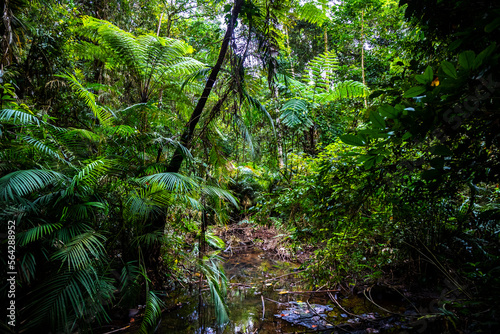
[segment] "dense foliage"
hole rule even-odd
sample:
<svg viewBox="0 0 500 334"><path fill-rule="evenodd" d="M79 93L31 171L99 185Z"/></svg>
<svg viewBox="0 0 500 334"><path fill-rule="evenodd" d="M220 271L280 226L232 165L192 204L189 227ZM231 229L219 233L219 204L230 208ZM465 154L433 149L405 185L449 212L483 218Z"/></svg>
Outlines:
<svg viewBox="0 0 500 334"><path fill-rule="evenodd" d="M90 332L113 319L127 318L128 309L145 304L142 332L153 331L165 306L163 296L175 288L207 280L219 323L228 321L224 297L226 280L218 256L225 243L210 231L214 226L247 221L284 228L292 251L314 248L314 254L303 267L312 285L369 284L396 276L410 286L453 289L454 295L434 315L448 320L453 331L488 331L498 325L500 216L499 91L500 6L494 1L445 1L345 0L270 1L252 0L216 1L202 0L154 1L0 1L3 18L0 28L0 198L2 227L15 220L16 236L16 328L2 322L2 331L38 333L40 328L49 328L52 333ZM2 238L1 264L8 267L7 238ZM7 296L8 286L3 284L0 293Z"/></svg>

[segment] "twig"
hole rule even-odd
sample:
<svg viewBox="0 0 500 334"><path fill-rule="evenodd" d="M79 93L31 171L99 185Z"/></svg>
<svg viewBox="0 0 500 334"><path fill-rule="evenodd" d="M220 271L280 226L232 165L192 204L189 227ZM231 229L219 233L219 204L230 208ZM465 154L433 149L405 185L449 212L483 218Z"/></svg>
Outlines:
<svg viewBox="0 0 500 334"><path fill-rule="evenodd" d="M228 283L232 286L242 286L247 287L251 287L253 286L248 284L242 283Z"/></svg>
<svg viewBox="0 0 500 334"><path fill-rule="evenodd" d="M331 322L325 317L322 316L315 311L311 306L309 302L309 297L308 300L306 300L308 307L315 315L319 317L323 320L329 324L333 326L333 328L337 328L348 333L350 332L338 326Z"/></svg>
<svg viewBox="0 0 500 334"><path fill-rule="evenodd" d="M371 296L371 287L364 290L363 293L367 299L368 300L372 303L377 307L382 310L390 314L398 315L401 316L406 317L405 315L398 313L393 312L386 309L379 305L374 302L372 297ZM367 289L368 291L368 296L366 293Z"/></svg>
<svg viewBox="0 0 500 334"><path fill-rule="evenodd" d="M264 280L264 282L275 280L283 277L295 274L301 273L307 270L300 270L302 271L298 271L286 274L273 278Z"/></svg>
<svg viewBox="0 0 500 334"><path fill-rule="evenodd" d="M317 290L313 291L282 291L278 294L292 294L309 293L321 293L338 292L341 290Z"/></svg>
<svg viewBox="0 0 500 334"><path fill-rule="evenodd" d="M261 294L262 308L263 306L262 316L262 320L266 319L265 318L265 305L264 298Z"/></svg>
<svg viewBox="0 0 500 334"><path fill-rule="evenodd" d="M105 334L109 334L121 331L126 329L130 327L132 325L127 325L129 326L126 326L122 328L117 329L109 332L103 333Z"/></svg>
<svg viewBox="0 0 500 334"><path fill-rule="evenodd" d="M329 298L343 311L348 314L357 318L371 322L375 322L375 320L371 320L371 319L364 318L360 316L349 312L341 306L339 302L330 294L332 293L328 293Z"/></svg>
<svg viewBox="0 0 500 334"><path fill-rule="evenodd" d="M284 303L276 301L266 297L267 298L263 298L265 299L272 302L282 305L285 305L290 304L288 302Z"/></svg>

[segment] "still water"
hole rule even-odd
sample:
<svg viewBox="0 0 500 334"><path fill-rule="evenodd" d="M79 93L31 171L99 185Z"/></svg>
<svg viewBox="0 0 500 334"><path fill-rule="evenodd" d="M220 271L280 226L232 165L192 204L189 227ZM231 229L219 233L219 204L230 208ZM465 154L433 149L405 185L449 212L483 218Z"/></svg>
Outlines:
<svg viewBox="0 0 500 334"><path fill-rule="evenodd" d="M256 248L250 248L238 254L226 254L224 266L226 275L231 283L227 298L230 322L222 328L215 325L215 315L212 306L208 304L210 300L208 291L204 292L203 298L204 302L200 307L197 288L192 293L186 292L174 298L173 303L183 305L165 314L156 333L166 334L171 333L186 334L198 333L237 334L257 333L261 334L306 332L312 329L288 322L282 319L286 315L298 313L294 308L290 309L290 305L316 305L321 308L324 304L328 311L323 316L328 319L328 326L357 320L337 307L325 293L301 293L304 289L296 272L297 265L274 260L261 250ZM365 314L378 315L377 310L370 304L359 298L349 297L349 303L356 306L356 312ZM313 324L312 328L320 328Z"/></svg>

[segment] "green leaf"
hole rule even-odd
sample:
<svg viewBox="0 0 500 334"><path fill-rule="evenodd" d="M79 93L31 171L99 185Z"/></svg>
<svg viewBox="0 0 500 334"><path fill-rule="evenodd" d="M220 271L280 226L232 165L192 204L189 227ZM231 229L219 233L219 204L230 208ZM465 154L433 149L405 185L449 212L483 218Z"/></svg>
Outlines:
<svg viewBox="0 0 500 334"><path fill-rule="evenodd" d="M406 140L412 137L413 136L411 132L407 131L409 132L407 132L402 136L402 140Z"/></svg>
<svg viewBox="0 0 500 334"><path fill-rule="evenodd" d="M452 51L456 49L461 45L463 41L460 39L458 40L456 40L450 44L448 48L450 52L451 51Z"/></svg>
<svg viewBox="0 0 500 334"><path fill-rule="evenodd" d="M454 65L451 63L447 61L443 61L441 64L441 68L442 68L444 73L448 76L452 78L457 79L457 73Z"/></svg>
<svg viewBox="0 0 500 334"><path fill-rule="evenodd" d="M476 69L483 65L484 61L491 56L491 54L495 51L496 47L496 43L494 42L479 54L476 58L474 62L473 68Z"/></svg>
<svg viewBox="0 0 500 334"><path fill-rule="evenodd" d="M426 83L428 83L432 82L434 76L432 68L429 66L428 66L423 74L426 81Z"/></svg>
<svg viewBox="0 0 500 334"><path fill-rule="evenodd" d="M422 86L411 87L408 91L405 92L403 96L407 98L411 98L414 97L419 96L426 91L426 88Z"/></svg>
<svg viewBox="0 0 500 334"><path fill-rule="evenodd" d="M490 23L485 26L484 31L488 33L492 32L494 30L500 26L500 17L497 17Z"/></svg>
<svg viewBox="0 0 500 334"><path fill-rule="evenodd" d="M436 145L430 148L430 152L435 155L446 156L451 156L453 153L449 148L444 145Z"/></svg>
<svg viewBox="0 0 500 334"><path fill-rule="evenodd" d="M439 157L441 158L435 158L430 160L430 166L436 169L442 169L444 166L444 162L445 162L443 157Z"/></svg>
<svg viewBox="0 0 500 334"><path fill-rule="evenodd" d="M386 125L384 119L377 111L374 111L370 113L369 117L374 127L381 129L385 129Z"/></svg>
<svg viewBox="0 0 500 334"><path fill-rule="evenodd" d="M376 158L376 156L372 156L372 157L364 162L363 167L367 170L371 169L375 164Z"/></svg>
<svg viewBox="0 0 500 334"><path fill-rule="evenodd" d="M384 104L378 108L378 112L384 117L391 119L395 119L398 117L399 113L393 106L386 104Z"/></svg>
<svg viewBox="0 0 500 334"><path fill-rule="evenodd" d="M347 134L345 135L340 136L341 141L349 145L358 146L362 146L366 145L366 143L364 139L360 136L359 136Z"/></svg>
<svg viewBox="0 0 500 334"><path fill-rule="evenodd" d="M475 58L475 54L474 52L469 50L469 51L462 52L459 56L459 63L465 70L469 70L473 68Z"/></svg>

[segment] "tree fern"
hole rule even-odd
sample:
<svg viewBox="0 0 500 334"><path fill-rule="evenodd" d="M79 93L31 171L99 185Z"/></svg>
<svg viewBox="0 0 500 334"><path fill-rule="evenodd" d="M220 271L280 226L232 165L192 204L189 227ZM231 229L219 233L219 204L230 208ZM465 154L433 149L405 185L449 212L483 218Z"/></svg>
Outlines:
<svg viewBox="0 0 500 334"><path fill-rule="evenodd" d="M316 88L328 91L335 72L338 68L338 60L334 51L331 50L323 53L313 58L308 64L305 70L304 80L310 85Z"/></svg>
<svg viewBox="0 0 500 334"><path fill-rule="evenodd" d="M68 72L66 74L56 75L60 77L67 79L70 83L71 88L77 93L79 97L83 99L92 112L95 117L99 120L101 124L106 125L111 125L114 115L107 110L101 106L97 105L95 95L85 88L81 83L76 76Z"/></svg>
<svg viewBox="0 0 500 334"><path fill-rule="evenodd" d="M298 5L295 12L298 19L317 25L321 26L325 22L329 20L326 14L329 9L327 0L309 0L305 1L301 1Z"/></svg>
<svg viewBox="0 0 500 334"><path fill-rule="evenodd" d="M283 125L295 130L304 130L309 128L313 126L313 122L308 114L309 110L309 102L303 99L295 98L291 99L284 103L281 109L280 119Z"/></svg>
<svg viewBox="0 0 500 334"><path fill-rule="evenodd" d="M83 17L83 27L78 31L83 35L91 39L107 50L113 55L115 60L121 63L129 69L140 89L142 102L147 101L153 92L159 88L166 77L179 77L186 76L203 68L204 64L186 55L192 52L192 47L180 40L160 37L152 34L148 34L137 37L120 29L109 22L89 17ZM95 53L96 58L102 57L102 52Z"/></svg>

